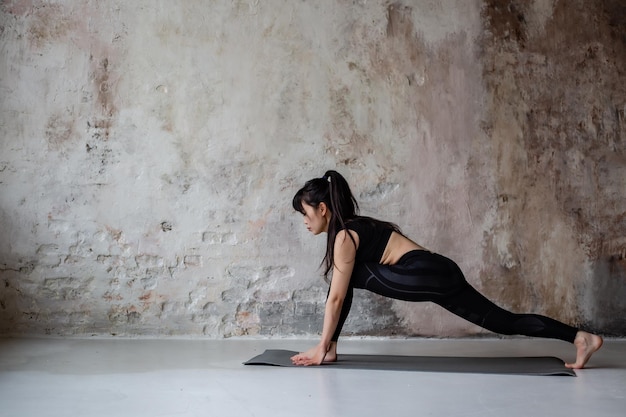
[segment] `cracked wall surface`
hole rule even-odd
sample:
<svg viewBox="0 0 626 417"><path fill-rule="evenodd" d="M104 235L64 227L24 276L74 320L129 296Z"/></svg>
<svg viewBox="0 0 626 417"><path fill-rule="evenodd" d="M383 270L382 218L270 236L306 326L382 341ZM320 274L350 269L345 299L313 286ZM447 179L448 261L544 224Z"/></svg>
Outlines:
<svg viewBox="0 0 626 417"><path fill-rule="evenodd" d="M365 214L396 222L414 240L459 262L469 281L501 306L517 311L537 312L608 334L626 335L626 144L626 8L619 0L349 1L294 2L290 1L63 1L5 0L0 7L0 334L203 336L207 337L312 335L320 332L326 289L319 267L326 239L309 236L290 200L305 181L333 168L346 175ZM345 334L467 336L484 332L434 305L398 302L358 290Z"/></svg>

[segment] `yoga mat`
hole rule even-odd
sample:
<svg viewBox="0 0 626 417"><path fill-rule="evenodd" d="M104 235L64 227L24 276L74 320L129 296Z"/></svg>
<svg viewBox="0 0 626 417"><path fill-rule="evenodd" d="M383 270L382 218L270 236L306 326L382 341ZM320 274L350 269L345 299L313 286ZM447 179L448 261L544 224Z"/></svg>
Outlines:
<svg viewBox="0 0 626 417"><path fill-rule="evenodd" d="M559 376L576 376L574 371L565 367L563 360L553 357L454 357L420 356L369 355L353 354L340 354L338 362L322 364L321 368L408 371L467 373L500 374ZM266 350L265 352L245 362L244 365L261 365L291 367L295 367L289 358L299 352L284 350Z"/></svg>

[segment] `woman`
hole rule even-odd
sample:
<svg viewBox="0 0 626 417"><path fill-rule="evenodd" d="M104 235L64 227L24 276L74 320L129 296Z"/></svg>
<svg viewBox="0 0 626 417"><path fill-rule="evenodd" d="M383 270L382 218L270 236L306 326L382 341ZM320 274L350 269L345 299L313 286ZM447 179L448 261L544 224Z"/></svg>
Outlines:
<svg viewBox="0 0 626 417"><path fill-rule="evenodd" d="M599 349L603 342L601 337L572 327L547 317L533 314L515 314L498 307L479 293L466 281L462 272L452 260L429 251L404 236L396 225L367 217L358 216L358 205L344 177L335 171L327 171L323 177L310 180L294 195L293 208L303 214L306 228L315 235L327 232L327 247L324 259L326 277L332 269L332 278L326 302L321 342L306 352L293 356L291 361L297 365L316 365L337 360L337 343L340 332L350 310L354 288L362 288L390 298L411 301L432 301L453 313L477 325L494 332L509 335L515 334L538 337L558 339L573 343L576 348L576 362L566 364L567 368L582 369L593 353Z"/></svg>

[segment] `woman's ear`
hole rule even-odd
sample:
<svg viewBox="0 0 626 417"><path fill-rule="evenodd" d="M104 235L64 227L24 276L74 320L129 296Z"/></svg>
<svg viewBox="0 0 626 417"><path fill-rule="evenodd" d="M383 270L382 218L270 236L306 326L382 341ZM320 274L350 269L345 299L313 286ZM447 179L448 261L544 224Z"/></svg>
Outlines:
<svg viewBox="0 0 626 417"><path fill-rule="evenodd" d="M320 202L318 206L318 210L319 210L321 215L324 216L325 216L328 210L328 209L327 205L323 202Z"/></svg>

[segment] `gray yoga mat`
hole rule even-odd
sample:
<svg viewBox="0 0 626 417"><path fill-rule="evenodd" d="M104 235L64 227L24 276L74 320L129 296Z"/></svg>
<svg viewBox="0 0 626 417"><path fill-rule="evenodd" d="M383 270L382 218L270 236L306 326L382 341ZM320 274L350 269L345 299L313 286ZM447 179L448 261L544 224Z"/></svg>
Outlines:
<svg viewBox="0 0 626 417"><path fill-rule="evenodd" d="M531 375L558 376L576 376L574 371L565 367L563 360L553 357L454 357L420 356L371 355L351 354L340 354L338 362L323 364L321 368L336 369L355 369L436 372ZM245 362L244 365L265 365L272 366L295 367L289 358L299 352L284 350L266 350L265 352Z"/></svg>

